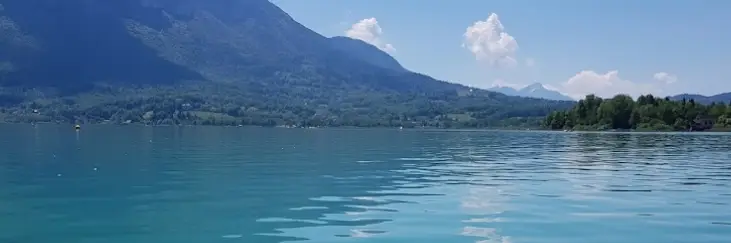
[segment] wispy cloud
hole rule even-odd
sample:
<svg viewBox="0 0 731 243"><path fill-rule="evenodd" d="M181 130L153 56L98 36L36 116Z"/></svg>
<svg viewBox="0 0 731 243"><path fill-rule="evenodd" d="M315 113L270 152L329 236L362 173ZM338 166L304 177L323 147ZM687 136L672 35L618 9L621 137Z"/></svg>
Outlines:
<svg viewBox="0 0 731 243"><path fill-rule="evenodd" d="M618 94L626 94L635 97L645 94L663 95L664 89L670 82L665 81L660 83L656 82L636 82L619 77L619 70L614 70L603 73L598 73L592 70L584 70L570 78L559 87L560 90L566 93L573 98L579 99L588 94L594 94L598 96L608 98ZM656 75L654 75L655 80L659 77L665 80L673 81L669 75Z"/></svg>
<svg viewBox="0 0 731 243"><path fill-rule="evenodd" d="M654 73L653 77L655 80L663 82L667 84L671 84L677 82L678 80L677 76L664 72Z"/></svg>

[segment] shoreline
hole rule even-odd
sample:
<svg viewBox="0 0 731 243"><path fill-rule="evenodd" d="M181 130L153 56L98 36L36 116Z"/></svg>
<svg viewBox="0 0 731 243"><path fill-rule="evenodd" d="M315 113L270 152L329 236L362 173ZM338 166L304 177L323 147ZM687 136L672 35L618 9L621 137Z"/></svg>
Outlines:
<svg viewBox="0 0 731 243"><path fill-rule="evenodd" d="M620 130L573 130L569 131L561 130L550 130L548 131L562 132L573 133L571 132L590 133L727 133L731 132L731 128L713 128L715 129L702 130L698 131L678 130L652 130L644 129L636 130L638 129Z"/></svg>
<svg viewBox="0 0 731 243"><path fill-rule="evenodd" d="M468 127L458 128L422 127L416 127L406 128L382 126L367 127L349 126L332 126L310 127L265 126L247 125L239 125L235 126L229 125L197 125L189 124L167 125L152 125L137 123L122 124L110 123L89 123L85 124L81 123L81 131L86 126L127 126L150 127L209 127L242 128L261 128L284 129L300 129L304 130L317 129L345 129L354 130L377 129L392 130L415 131L484 131L529 132L581 133L615 133L619 134L624 133L731 133L731 128L720 128L701 131L672 131L650 130L573 130L569 131L563 130L555 130L543 128L527 127L494 127L472 128ZM72 130L76 124L66 123L51 123L49 122L27 123L0 122L0 125L29 125L33 126L40 125L68 126Z"/></svg>
<svg viewBox="0 0 731 243"><path fill-rule="evenodd" d="M79 124L69 123L41 122L32 123L22 122L0 122L0 125L43 125L66 126L72 128L76 125L81 125L82 129L86 126L129 126L152 127L226 127L233 128L237 127L244 128L268 128L291 129L378 129L401 130L437 130L441 131L446 130L481 130L512 131L551 131L547 129L536 127L451 127L447 128L441 127L409 127L387 126L328 126L310 127L288 126L270 126L248 125L213 125L191 124L168 124L154 125L139 123L129 123L125 124L115 123L77 123Z"/></svg>

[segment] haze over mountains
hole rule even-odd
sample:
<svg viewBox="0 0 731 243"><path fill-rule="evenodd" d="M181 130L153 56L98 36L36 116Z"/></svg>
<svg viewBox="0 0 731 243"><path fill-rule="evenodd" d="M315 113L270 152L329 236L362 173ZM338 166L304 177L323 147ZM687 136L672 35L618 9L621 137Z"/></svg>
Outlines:
<svg viewBox="0 0 731 243"><path fill-rule="evenodd" d="M512 87L502 86L496 86L489 89L488 90L497 92L512 96L539 98L551 100L558 100L573 101L574 99L561 93L560 92L548 89L541 83L534 83L525 87L518 89Z"/></svg>
<svg viewBox="0 0 731 243"><path fill-rule="evenodd" d="M191 120L204 120L210 123L280 124L318 123L349 125L392 125L416 123L441 126L447 121L480 126L509 117L538 117L556 109L569 107L572 103L513 97L434 79L428 76L406 70L391 56L364 42L344 37L327 38L301 25L268 0L132 0L120 1L98 0L0 0L0 107L0 119L19 121L34 119L45 121L126 121L152 123L179 123ZM40 109L39 115L28 113Z"/></svg>

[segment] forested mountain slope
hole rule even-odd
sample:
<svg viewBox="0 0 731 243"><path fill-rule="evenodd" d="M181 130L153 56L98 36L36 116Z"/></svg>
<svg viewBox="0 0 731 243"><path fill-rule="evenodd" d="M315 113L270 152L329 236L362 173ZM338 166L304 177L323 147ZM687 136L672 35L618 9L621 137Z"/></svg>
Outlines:
<svg viewBox="0 0 731 243"><path fill-rule="evenodd" d="M309 125L399 126L404 125L451 126L485 126L510 117L542 116L553 110L568 107L573 103L513 97L446 82L405 70L390 56L355 40L324 37L301 25L268 0L0 0L0 119L7 121L112 122L237 124L276 125L288 124Z"/></svg>

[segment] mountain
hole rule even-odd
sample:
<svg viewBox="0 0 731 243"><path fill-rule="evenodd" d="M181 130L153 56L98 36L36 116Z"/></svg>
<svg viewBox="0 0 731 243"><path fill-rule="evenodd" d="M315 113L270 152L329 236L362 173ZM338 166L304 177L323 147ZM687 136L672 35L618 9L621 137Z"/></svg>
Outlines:
<svg viewBox="0 0 731 243"><path fill-rule="evenodd" d="M343 37L327 38L301 25L268 0L0 0L0 119L8 121L26 121L30 120L72 122L128 121L161 124L205 121L209 124L312 124L372 126L393 126L403 124L440 125L457 122L471 126L483 126L505 118L542 116L553 110L569 107L571 103L512 97L439 80L403 69L391 56L364 42Z"/></svg>
<svg viewBox="0 0 731 243"><path fill-rule="evenodd" d="M689 100L693 99L694 101L698 103L707 105L714 102L717 103L727 103L731 102L731 92L723 93L711 96L706 96L695 94L681 94L669 97L672 100L679 101L684 99Z"/></svg>
<svg viewBox="0 0 731 243"><path fill-rule="evenodd" d="M17 54L21 58L9 61L18 69L4 78L6 84L22 81L43 82L30 84L68 88L72 79L74 84L85 85L100 80L125 83L171 83L176 80L202 78L215 81L235 82L255 74L267 77L275 76L324 75L332 79L343 80L378 88L422 90L455 90L457 86L435 80L415 83L398 79L386 82L387 78L374 79L365 77L392 74L371 68L364 68L357 58L342 53L329 45L329 40L299 24L267 0L230 0L214 1L192 0L139 0L121 1L81 0L60 1L52 0L4 0L4 12L18 32L30 34L23 44L30 50ZM380 84L373 84L368 82L385 82Z"/></svg>
<svg viewBox="0 0 731 243"><path fill-rule="evenodd" d="M376 47L361 40L345 37L337 36L329 38L331 45L336 49L375 66L389 69L400 72L406 72L409 71L402 67L398 61L388 54L382 51Z"/></svg>
<svg viewBox="0 0 731 243"><path fill-rule="evenodd" d="M495 92L501 93L510 96L519 96L519 92L518 90L511 87L503 86L496 86L489 89L488 90Z"/></svg>
<svg viewBox="0 0 731 243"><path fill-rule="evenodd" d="M551 100L572 101L574 100L570 97L564 95L557 91L547 89L545 86L539 83L535 83L520 89L516 89L511 87L503 86L498 86L488 89L488 90L505 94L505 95L514 96L526 97L539 98Z"/></svg>

